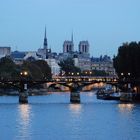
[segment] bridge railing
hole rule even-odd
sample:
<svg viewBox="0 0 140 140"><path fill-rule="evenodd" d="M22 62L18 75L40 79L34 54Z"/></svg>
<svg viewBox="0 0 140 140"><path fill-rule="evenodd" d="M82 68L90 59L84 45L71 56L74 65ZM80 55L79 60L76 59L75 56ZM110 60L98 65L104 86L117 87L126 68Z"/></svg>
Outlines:
<svg viewBox="0 0 140 140"><path fill-rule="evenodd" d="M111 76L61 76L63 77L59 77L53 78L53 81L61 82L59 81L66 82L81 81L85 81L89 82L93 81L97 81L101 82L99 81L106 82L113 82L114 80L114 82L118 81L117 77Z"/></svg>
<svg viewBox="0 0 140 140"><path fill-rule="evenodd" d="M82 81L85 82L96 82L94 81L99 82L117 82L118 80L118 78L113 76L62 76L60 77L61 76L50 79L42 79L38 80L40 79L35 80L29 79L22 79L24 81L27 83L38 83L42 84L40 83L55 82L79 82L77 81L82 82ZM21 82L21 79L6 79L2 79L1 78L0 83L11 83L9 82L13 83L17 83Z"/></svg>

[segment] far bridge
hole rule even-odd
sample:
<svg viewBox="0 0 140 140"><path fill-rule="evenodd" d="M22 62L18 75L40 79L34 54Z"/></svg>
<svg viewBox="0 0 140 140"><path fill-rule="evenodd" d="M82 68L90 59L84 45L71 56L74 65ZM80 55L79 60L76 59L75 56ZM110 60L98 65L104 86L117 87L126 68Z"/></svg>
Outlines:
<svg viewBox="0 0 140 140"><path fill-rule="evenodd" d="M19 103L28 103L28 88L31 88L32 86L46 83L50 83L50 85L57 85L57 84L65 86L69 88L71 94L70 95L70 102L73 103L80 103L80 92L82 89L84 87L88 85L95 84L95 83L99 83L103 82L104 83L113 85L117 86L118 82L118 78L115 76L80 76L58 76L56 77L51 78L53 79L49 79L33 80L27 78L29 77L22 77L19 79L1 79L0 82L0 87L3 87L5 85L19 89Z"/></svg>

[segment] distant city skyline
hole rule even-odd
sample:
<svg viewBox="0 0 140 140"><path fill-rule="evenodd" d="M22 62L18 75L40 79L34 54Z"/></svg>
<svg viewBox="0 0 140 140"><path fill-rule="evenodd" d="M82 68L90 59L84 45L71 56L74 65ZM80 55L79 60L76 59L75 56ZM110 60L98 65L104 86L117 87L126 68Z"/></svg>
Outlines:
<svg viewBox="0 0 140 140"><path fill-rule="evenodd" d="M41 47L43 47L44 31L46 26L47 31L48 47L52 49L52 51L58 52L58 53L63 51L63 44L65 40L71 40L72 31L74 36L74 49L78 51L78 45L80 41L84 40L88 40L90 45L90 52L91 56L97 57L106 54L112 57L115 54L117 54L117 49L123 42L140 41L140 18L139 20L140 7L139 9L140 1L138 0L116 0L118 1L106 0L103 1L99 0L39 0L41 1L27 0L22 1L16 0L9 1L7 0L2 0L0 3L0 46L11 46L13 51L15 50L24 51L37 51Z"/></svg>

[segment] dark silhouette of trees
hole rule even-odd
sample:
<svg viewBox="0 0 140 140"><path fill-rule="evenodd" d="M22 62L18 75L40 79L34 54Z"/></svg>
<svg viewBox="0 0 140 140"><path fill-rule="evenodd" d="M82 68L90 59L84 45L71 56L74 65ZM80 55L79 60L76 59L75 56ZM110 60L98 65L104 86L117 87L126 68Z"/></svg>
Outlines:
<svg viewBox="0 0 140 140"><path fill-rule="evenodd" d="M130 43L125 43L121 46L118 49L118 53L116 57L115 55L113 60L114 66L119 77L123 76L127 76L128 77L137 79L140 78L140 42L136 43L138 42L132 42Z"/></svg>
<svg viewBox="0 0 140 140"><path fill-rule="evenodd" d="M109 74L102 70L93 70L92 74L93 72L93 76L108 76Z"/></svg>
<svg viewBox="0 0 140 140"><path fill-rule="evenodd" d="M36 60L38 61L33 61L33 65L34 64L40 68L43 75L42 74L43 78L44 80L44 78L51 79L52 78L51 69L46 61L42 60Z"/></svg>
<svg viewBox="0 0 140 140"><path fill-rule="evenodd" d="M28 79L33 80L38 80L43 78L42 75L43 75L41 69L37 66L31 62L27 61L24 61L22 65L21 66L21 72L25 72L25 70L28 74L28 76L26 76Z"/></svg>
<svg viewBox="0 0 140 140"><path fill-rule="evenodd" d="M21 76L21 72L25 72L25 71L29 74L25 77L28 78L30 80L40 80L51 79L51 69L47 63L46 61L42 60L37 60L37 61L32 59L32 61L24 61L22 65L16 65L11 58L5 57L4 57L0 59L0 78L3 79L7 80L8 79L16 80L20 79L22 75Z"/></svg>
<svg viewBox="0 0 140 140"><path fill-rule="evenodd" d="M12 61L13 60L8 57L4 57L0 59L0 78L3 79L12 79L10 78L15 79L19 76L19 67Z"/></svg>
<svg viewBox="0 0 140 140"><path fill-rule="evenodd" d="M61 67L61 71L64 71L65 73L65 75L70 75L72 73L78 73L79 72L80 74L81 70L80 68L75 66L74 64L74 60L71 58L67 58L67 59L60 61L59 66Z"/></svg>
<svg viewBox="0 0 140 140"><path fill-rule="evenodd" d="M51 79L51 69L47 63L46 61L42 60L38 60L36 61L26 61L22 64L21 69L21 71L27 71L28 73L28 77L33 80L40 80Z"/></svg>

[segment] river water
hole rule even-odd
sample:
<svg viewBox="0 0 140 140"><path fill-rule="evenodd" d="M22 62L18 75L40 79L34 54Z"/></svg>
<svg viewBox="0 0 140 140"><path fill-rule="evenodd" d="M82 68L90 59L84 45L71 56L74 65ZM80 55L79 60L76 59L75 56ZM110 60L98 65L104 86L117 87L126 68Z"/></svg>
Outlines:
<svg viewBox="0 0 140 140"><path fill-rule="evenodd" d="M140 140L140 104L124 104L117 101L107 101L97 100L95 94L92 92L88 92L84 93L81 93L81 104L69 104L69 93L56 93L46 96L33 96L29 97L29 104L21 105L18 102L18 96L1 96L0 99L0 140Z"/></svg>

